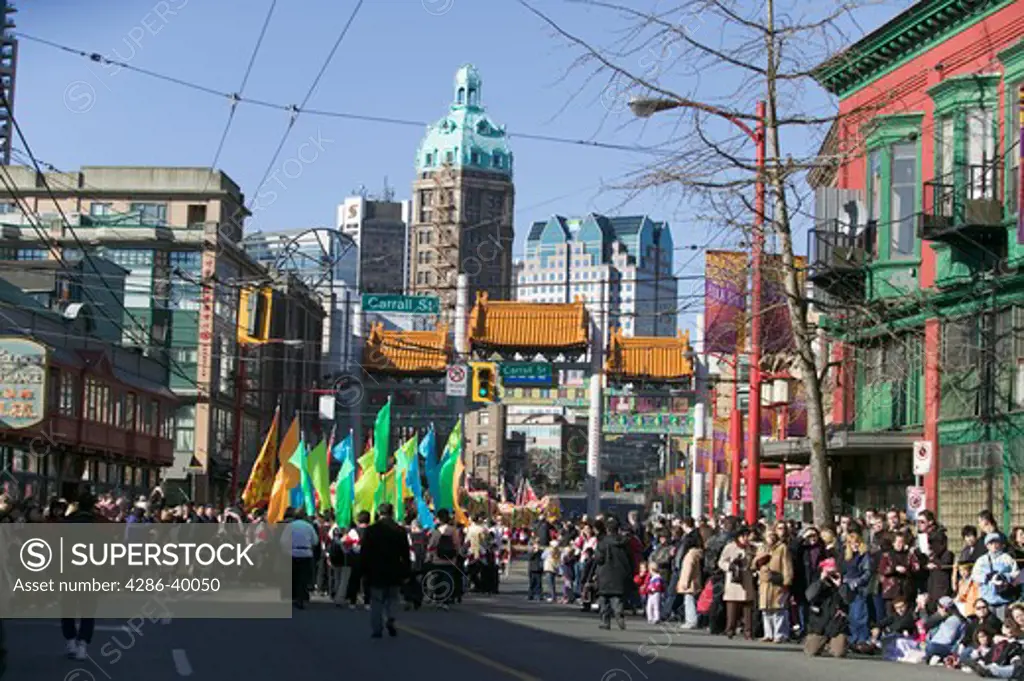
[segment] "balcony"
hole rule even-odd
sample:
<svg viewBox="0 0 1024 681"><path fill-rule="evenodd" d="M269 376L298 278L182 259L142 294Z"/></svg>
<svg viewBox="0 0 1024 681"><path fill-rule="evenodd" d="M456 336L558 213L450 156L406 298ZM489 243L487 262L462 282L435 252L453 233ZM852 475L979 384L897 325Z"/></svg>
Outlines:
<svg viewBox="0 0 1024 681"><path fill-rule="evenodd" d="M863 297L865 293L866 267L874 258L876 223L870 220L859 232L837 219L831 219L818 223L817 228L810 230L808 237L809 269L808 280L834 297L847 299Z"/></svg>
<svg viewBox="0 0 1024 681"><path fill-rule="evenodd" d="M979 247L987 249L1005 249L1006 231L1003 222L1002 188L1000 182L1000 168L996 163L964 166L960 171L924 183L924 205L918 224L919 239L941 242L964 249Z"/></svg>

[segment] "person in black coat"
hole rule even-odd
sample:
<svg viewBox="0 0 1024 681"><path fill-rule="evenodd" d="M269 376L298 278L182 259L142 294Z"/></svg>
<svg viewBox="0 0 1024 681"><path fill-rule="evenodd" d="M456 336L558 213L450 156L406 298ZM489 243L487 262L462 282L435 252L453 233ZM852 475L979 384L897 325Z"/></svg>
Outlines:
<svg viewBox="0 0 1024 681"><path fill-rule="evenodd" d="M538 539L533 539L528 550L528 577L529 581L528 594L528 600L543 600L543 593L542 582L544 569L543 568L543 549Z"/></svg>
<svg viewBox="0 0 1024 681"><path fill-rule="evenodd" d="M848 585L844 584L842 576L834 558L829 558L822 561L820 577L808 587L805 594L809 610L804 650L807 655L813 657L820 655L827 646L833 657L840 658L846 655L849 632L848 612L850 604L853 600L853 594Z"/></svg>
<svg viewBox="0 0 1024 681"><path fill-rule="evenodd" d="M597 586L600 603L601 628L610 630L610 623L613 613L619 629L625 629L625 619L623 613L623 597L629 593L632 587L635 565L629 546L629 538L620 533L619 521L613 517L606 521L607 534L599 540L595 556L597 567Z"/></svg>
<svg viewBox="0 0 1024 681"><path fill-rule="evenodd" d="M88 659L87 647L91 642L95 626L95 613L97 606L97 596L91 592L78 592L73 594L62 594L61 599L62 616L61 627L66 644L66 653L69 658L80 660ZM96 499L90 491L83 491L78 494L77 509L65 517L62 522L71 523L92 523L101 522L95 511Z"/></svg>
<svg viewBox="0 0 1024 681"><path fill-rule="evenodd" d="M397 636L394 614L395 606L400 600L400 587L411 574L410 545L406 531L393 520L394 510L392 505L386 503L379 506L377 511L378 521L367 528L362 541L361 555L371 591L371 626L373 638L382 638L382 619L391 637Z"/></svg>

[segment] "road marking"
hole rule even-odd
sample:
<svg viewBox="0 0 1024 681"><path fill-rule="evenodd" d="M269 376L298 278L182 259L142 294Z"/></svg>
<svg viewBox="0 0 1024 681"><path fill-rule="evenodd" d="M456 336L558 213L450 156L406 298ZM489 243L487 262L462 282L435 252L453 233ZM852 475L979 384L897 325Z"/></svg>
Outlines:
<svg viewBox="0 0 1024 681"><path fill-rule="evenodd" d="M403 631L460 655L520 681L541 681L539 678L513 668L472 651L424 632L416 628L403 624L398 624L398 628Z"/></svg>
<svg viewBox="0 0 1024 681"><path fill-rule="evenodd" d="M188 660L185 650L181 649L174 649L172 652L172 656L177 673L181 676L186 677L192 675L192 668Z"/></svg>

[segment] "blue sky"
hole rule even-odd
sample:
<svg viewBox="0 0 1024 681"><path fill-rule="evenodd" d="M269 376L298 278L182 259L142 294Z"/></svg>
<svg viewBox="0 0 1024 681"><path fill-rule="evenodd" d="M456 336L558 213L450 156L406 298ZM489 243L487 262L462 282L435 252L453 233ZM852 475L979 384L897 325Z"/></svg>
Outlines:
<svg viewBox="0 0 1024 681"><path fill-rule="evenodd" d="M490 114L510 131L516 160L516 256L529 223L554 213L577 214L588 212L643 213L672 222L677 246L706 242L711 231L672 193L648 193L632 199L608 187L651 160L646 154L515 138L516 132L644 146L658 145L674 132L670 120L643 123L632 119L606 80L587 82L584 72L568 70L577 54L523 7L512 0L368 0L307 106L311 108L428 122L440 118L450 104L454 71L463 63L475 63L484 78L483 99ZM210 165L230 108L226 100L22 40L20 47L15 112L37 157L64 170L87 165ZM111 0L87 3L76 0L23 2L15 18L19 31L222 91L237 91L271 0ZM301 115L281 152L275 170L292 160L274 201L259 212L258 227L268 230L333 224L335 205L359 185L378 191L386 176L400 198L408 198L421 128ZM355 4L355 0L281 0L278 5L244 95L284 104L299 104ZM241 103L218 164L252 197L287 123L288 113ZM622 26L609 13L549 0L538 3L568 28L598 42L611 41ZM684 250L675 255L680 274L700 273L704 259ZM322 140L314 161L296 162L299 146L312 138ZM860 24L867 30L897 11L892 5L874 9ZM735 243L733 235L712 242L712 246ZM702 89L729 86L711 79Z"/></svg>

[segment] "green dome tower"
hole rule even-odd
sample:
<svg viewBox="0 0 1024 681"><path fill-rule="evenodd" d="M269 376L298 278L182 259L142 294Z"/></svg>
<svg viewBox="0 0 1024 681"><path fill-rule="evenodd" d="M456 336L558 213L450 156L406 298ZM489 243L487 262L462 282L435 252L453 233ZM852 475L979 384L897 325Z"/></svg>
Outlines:
<svg viewBox="0 0 1024 681"><path fill-rule="evenodd" d="M455 76L452 101L445 116L428 127L416 153L416 178L413 184L413 203L409 237L409 293L439 296L446 317L453 320L457 275L462 272L468 276L471 306L478 291L487 291L491 299L511 299L514 192L513 179L513 158L505 128L492 120L485 111L482 100L483 81L475 66L467 64L458 69Z"/></svg>

